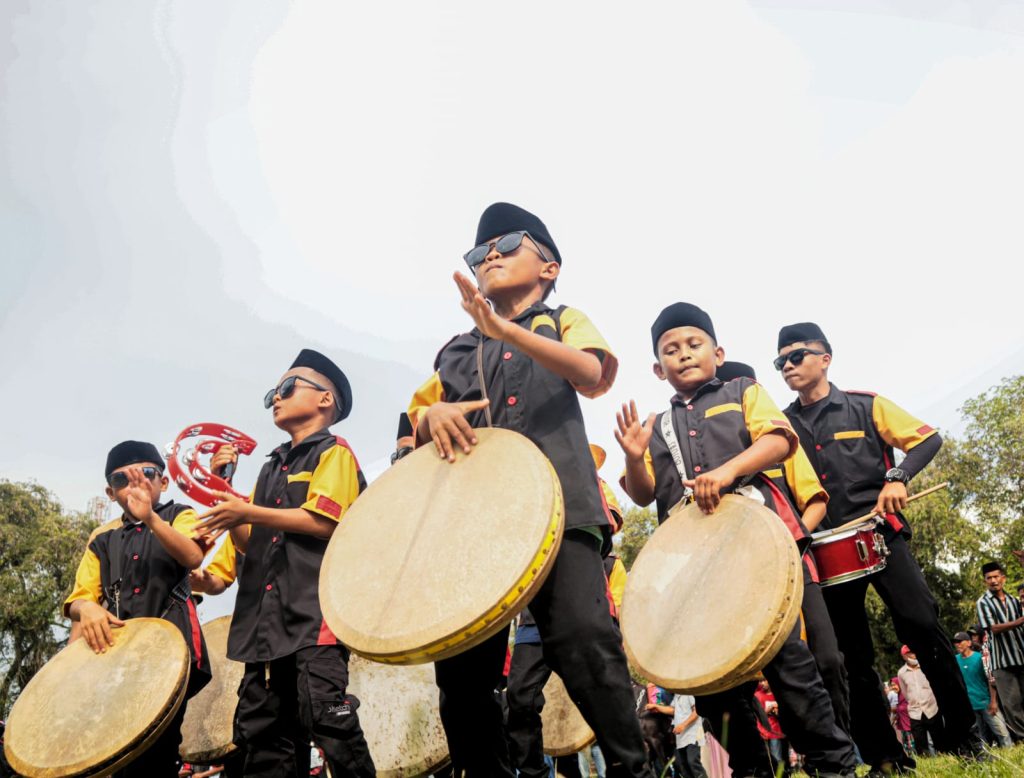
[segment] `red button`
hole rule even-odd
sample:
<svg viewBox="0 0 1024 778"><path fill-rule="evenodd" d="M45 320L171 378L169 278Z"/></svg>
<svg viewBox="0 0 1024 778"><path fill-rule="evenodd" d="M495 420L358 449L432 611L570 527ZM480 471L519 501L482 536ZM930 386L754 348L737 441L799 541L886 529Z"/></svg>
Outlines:
<svg viewBox="0 0 1024 778"><path fill-rule="evenodd" d="M512 357L512 352L511 352L506 351L503 355L503 359L506 360L510 360Z"/></svg>
<svg viewBox="0 0 1024 778"><path fill-rule="evenodd" d="M133 555L133 560L137 560L139 559L139 555L137 554Z"/></svg>
<svg viewBox="0 0 1024 778"><path fill-rule="evenodd" d="M282 465L281 469L282 471L286 471L288 470L288 466L286 465Z"/></svg>
<svg viewBox="0 0 1024 778"><path fill-rule="evenodd" d="M280 505L282 501L281 498L276 498L275 503L275 504Z"/></svg>
<svg viewBox="0 0 1024 778"><path fill-rule="evenodd" d="M697 433L696 432L695 430L690 430L689 432L689 436L691 437L695 437Z"/></svg>
<svg viewBox="0 0 1024 778"><path fill-rule="evenodd" d="M273 587L272 586L271 584L267 584L265 588L267 592L268 591L271 591Z"/></svg>
<svg viewBox="0 0 1024 778"><path fill-rule="evenodd" d="M695 466L694 468L694 472L701 472L702 468L699 466Z"/></svg>
<svg viewBox="0 0 1024 778"><path fill-rule="evenodd" d="M135 594L139 594L141 592L141 588L137 587L133 589L133 591Z"/></svg>
<svg viewBox="0 0 1024 778"><path fill-rule="evenodd" d="M821 480L823 481L827 480L827 474L822 474L821 476Z"/></svg>
<svg viewBox="0 0 1024 778"><path fill-rule="evenodd" d="M692 404L688 404L686 407L687 410L693 410L693 408Z"/></svg>
<svg viewBox="0 0 1024 778"><path fill-rule="evenodd" d="M510 406L514 406L517 402L517 398L514 396L510 396L507 400L507 404Z"/></svg>
<svg viewBox="0 0 1024 778"><path fill-rule="evenodd" d="M142 527L136 527L136 531L138 532L142 532Z"/></svg>
<svg viewBox="0 0 1024 778"><path fill-rule="evenodd" d="M816 444L814 449L819 451L822 450L822 446L820 444Z"/></svg>
<svg viewBox="0 0 1024 778"><path fill-rule="evenodd" d="M272 542L275 543L278 541L278 536L273 536L272 538Z"/></svg>

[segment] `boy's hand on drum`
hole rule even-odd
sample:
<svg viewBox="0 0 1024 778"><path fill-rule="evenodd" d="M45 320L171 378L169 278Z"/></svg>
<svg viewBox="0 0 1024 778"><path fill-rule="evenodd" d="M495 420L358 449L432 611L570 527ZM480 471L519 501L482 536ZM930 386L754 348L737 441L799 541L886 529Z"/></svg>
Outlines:
<svg viewBox="0 0 1024 778"><path fill-rule="evenodd" d="M882 515L889 514L894 514L906 507L908 500L908 492L905 484L898 481L894 481L885 484L880 493L874 509L875 513Z"/></svg>
<svg viewBox="0 0 1024 778"><path fill-rule="evenodd" d="M232 465L238 463L238 451L232 444L226 444L218 449L211 458L210 469L214 474L222 477L223 468L228 465Z"/></svg>
<svg viewBox="0 0 1024 778"><path fill-rule="evenodd" d="M117 618L103 607L97 603L82 600L79 609L79 619L82 629L82 634L88 646L97 654L105 653L108 647L114 646L112 627L124 626L124 621Z"/></svg>
<svg viewBox="0 0 1024 778"><path fill-rule="evenodd" d="M721 501L721 491L729 487L737 477L727 465L723 465L688 481L683 481L683 485L693 490L694 499L704 514L712 514L717 508Z"/></svg>
<svg viewBox="0 0 1024 778"><path fill-rule="evenodd" d="M450 462L455 462L455 448L461 448L464 453L468 454L477 441L474 430L465 418L467 414L482 410L488 407L488 400L467 401L454 403L438 402L429 407L422 420L427 423L430 437L439 456Z"/></svg>
<svg viewBox="0 0 1024 778"><path fill-rule="evenodd" d="M614 431L615 438L626 455L627 459L634 461L642 460L648 448L653 432L653 427L657 414L651 413L643 423L640 422L635 401L630 401L629 405L623 404L621 411L616 414L618 429Z"/></svg>

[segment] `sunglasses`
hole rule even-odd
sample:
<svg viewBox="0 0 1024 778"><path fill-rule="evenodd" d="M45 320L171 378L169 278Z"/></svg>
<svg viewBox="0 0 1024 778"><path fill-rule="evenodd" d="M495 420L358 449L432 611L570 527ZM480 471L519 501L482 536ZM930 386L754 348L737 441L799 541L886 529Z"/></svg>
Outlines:
<svg viewBox="0 0 1024 778"><path fill-rule="evenodd" d="M274 396L279 395L282 399L286 399L294 393L297 381L302 381L316 389L322 391L331 391L331 390L310 380L300 376L290 376L285 379L276 387L267 392L264 398L264 404L265 408L270 409L273 405Z"/></svg>
<svg viewBox="0 0 1024 778"><path fill-rule="evenodd" d="M128 486L129 478L126 472L120 471L111 474L107 479L109 486L115 490L121 490ZM162 471L158 468L151 466L146 466L141 468L143 475L149 480L155 480L162 475Z"/></svg>
<svg viewBox="0 0 1024 778"><path fill-rule="evenodd" d="M783 370L787 362L791 362L795 366L799 366L807 355L822 355L826 352L807 348L797 348L785 355L778 356L773 362L775 369L779 371Z"/></svg>
<svg viewBox="0 0 1024 778"><path fill-rule="evenodd" d="M500 254L508 254L519 248L522 243L524 237L529 237L535 246L539 245L535 239L526 231L515 231L502 236L493 242L479 245L468 252L463 257L470 269L474 269L484 261L490 252L492 247ZM539 250L534 250L543 261L548 261Z"/></svg>

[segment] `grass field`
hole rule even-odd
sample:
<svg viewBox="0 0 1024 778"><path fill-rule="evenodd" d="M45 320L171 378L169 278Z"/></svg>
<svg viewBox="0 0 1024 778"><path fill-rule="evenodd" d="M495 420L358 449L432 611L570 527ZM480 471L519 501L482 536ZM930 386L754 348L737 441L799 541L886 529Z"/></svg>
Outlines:
<svg viewBox="0 0 1024 778"><path fill-rule="evenodd" d="M932 758L917 758L918 767L915 775L921 778L936 778L948 776L961 776L973 778L1021 778L1024 774L1024 744L1009 748L991 748L992 760L983 763L963 761L951 756L939 756Z"/></svg>

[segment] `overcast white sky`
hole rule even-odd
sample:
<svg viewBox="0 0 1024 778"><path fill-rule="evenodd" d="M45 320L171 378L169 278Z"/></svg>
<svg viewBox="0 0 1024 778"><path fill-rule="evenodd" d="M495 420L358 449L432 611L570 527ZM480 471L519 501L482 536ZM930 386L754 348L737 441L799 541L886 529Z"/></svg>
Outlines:
<svg viewBox="0 0 1024 778"><path fill-rule="evenodd" d="M0 181L0 477L38 480L75 509L102 490L102 464L108 447L129 436L165 443L191 422L213 420L235 424L261 441L238 479L253 480L261 457L282 439L259 403L301 346L313 346L337 358L355 386L354 416L335 431L348 437L367 470L378 472L393 444L397 415L448 337L469 327L450 278L473 241L478 213L495 199L519 203L545 219L566 261L555 301L584 309L621 357L619 380L607 397L585 404L590 436L610 450L606 476L621 466L611 433L616 404L633 396L646 411L663 407L669 392L650 374L649 324L663 305L683 298L710 311L728 357L750 362L781 405L791 397L770 366L779 325L810 318L822 324L837 350L833 378L841 387L874 389L949 429L963 400L1024 367L1021 227L1024 210L1024 6L1016 2L838 0L678 3L423 2L360 4L226 0L216 3L20 2L0 8L0 145L4 169Z"/></svg>

